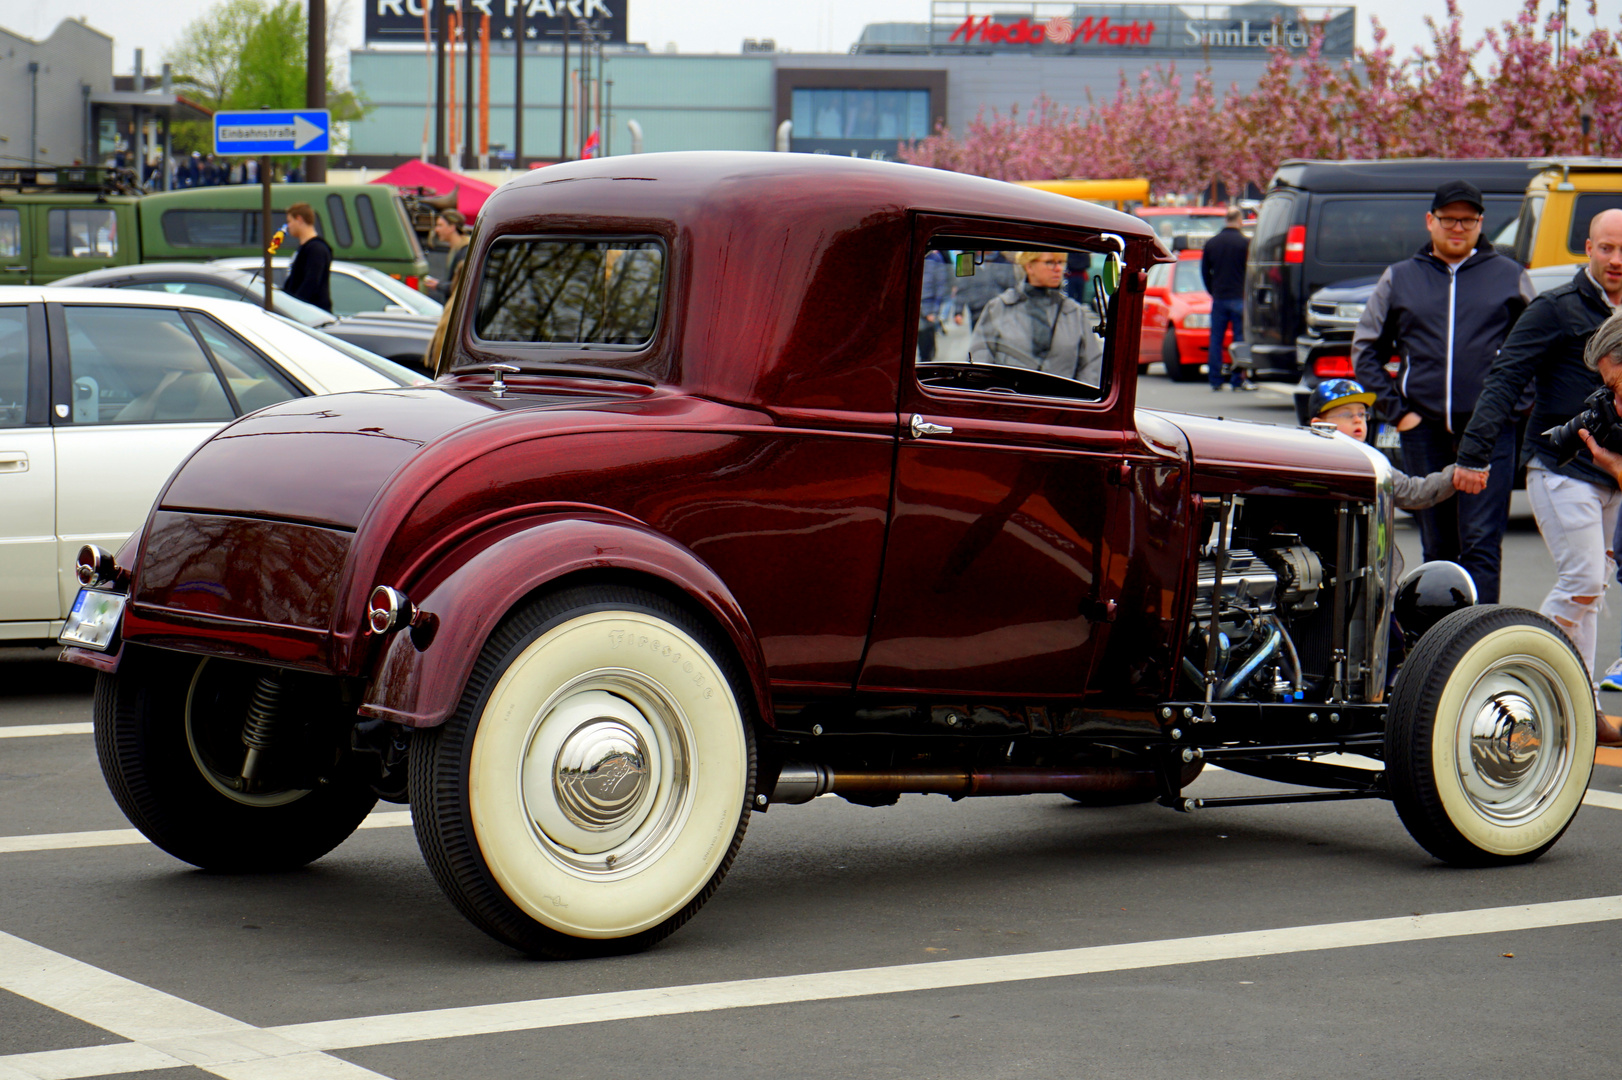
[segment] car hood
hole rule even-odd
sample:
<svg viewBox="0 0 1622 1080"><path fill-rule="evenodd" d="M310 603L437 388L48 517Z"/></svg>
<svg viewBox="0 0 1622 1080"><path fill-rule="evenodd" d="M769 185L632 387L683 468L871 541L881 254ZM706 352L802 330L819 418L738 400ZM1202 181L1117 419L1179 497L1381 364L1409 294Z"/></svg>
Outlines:
<svg viewBox="0 0 1622 1080"><path fill-rule="evenodd" d="M1379 279L1377 275L1349 279L1326 286L1311 294L1309 302L1324 303L1367 303Z"/></svg>
<svg viewBox="0 0 1622 1080"><path fill-rule="evenodd" d="M1344 436L1327 437L1302 428L1192 415L1163 413L1158 415L1181 430L1189 441L1194 491L1203 494L1263 494L1372 501L1375 491L1375 470L1366 450Z"/></svg>

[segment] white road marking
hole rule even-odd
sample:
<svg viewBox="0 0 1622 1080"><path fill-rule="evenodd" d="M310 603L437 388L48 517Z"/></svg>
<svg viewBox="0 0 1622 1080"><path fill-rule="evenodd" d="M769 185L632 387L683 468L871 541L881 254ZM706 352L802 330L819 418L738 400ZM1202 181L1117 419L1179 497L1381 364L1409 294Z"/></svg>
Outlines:
<svg viewBox="0 0 1622 1080"><path fill-rule="evenodd" d="M128 1044L0 1057L0 1076L68 1077L193 1066L231 1080L295 1080L306 1077L358 1080L382 1076L266 1030L92 966L8 934L0 933L0 988L131 1040Z"/></svg>
<svg viewBox="0 0 1622 1080"><path fill-rule="evenodd" d="M1588 789L1583 800L1584 805L1596 806L1616 810L1622 810L1622 794L1600 790Z"/></svg>
<svg viewBox="0 0 1622 1080"><path fill-rule="evenodd" d="M17 738L62 735L73 735L92 734L94 724L87 722L82 723L73 723L34 725L0 726L0 738Z"/></svg>
<svg viewBox="0 0 1622 1080"><path fill-rule="evenodd" d="M142 844L149 843L143 834L134 829L125 829L0 837L0 854ZM359 829L371 829L402 827L411 825L410 811L380 811L371 814L360 823Z"/></svg>
<svg viewBox="0 0 1622 1080"><path fill-rule="evenodd" d="M1578 900L1220 934L1176 939L563 997L295 1024L261 1029L0 933L0 987L133 1040L123 1044L0 1057L0 1077L86 1077L193 1065L231 1080L344 1079L379 1075L317 1052L713 1011L987 985L1335 949L1474 936L1622 920L1622 895Z"/></svg>

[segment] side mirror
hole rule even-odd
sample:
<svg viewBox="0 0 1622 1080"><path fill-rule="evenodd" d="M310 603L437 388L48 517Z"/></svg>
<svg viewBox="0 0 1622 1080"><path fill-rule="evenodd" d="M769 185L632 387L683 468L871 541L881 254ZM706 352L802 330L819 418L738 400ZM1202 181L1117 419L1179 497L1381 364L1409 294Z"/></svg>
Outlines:
<svg viewBox="0 0 1622 1080"><path fill-rule="evenodd" d="M1104 286L1108 294L1113 297L1119 289L1123 276L1123 265L1119 253L1110 253L1105 262L1103 269Z"/></svg>
<svg viewBox="0 0 1622 1080"><path fill-rule="evenodd" d="M954 259L954 273L956 277L967 277L974 276L978 253L971 251L962 251L957 253Z"/></svg>

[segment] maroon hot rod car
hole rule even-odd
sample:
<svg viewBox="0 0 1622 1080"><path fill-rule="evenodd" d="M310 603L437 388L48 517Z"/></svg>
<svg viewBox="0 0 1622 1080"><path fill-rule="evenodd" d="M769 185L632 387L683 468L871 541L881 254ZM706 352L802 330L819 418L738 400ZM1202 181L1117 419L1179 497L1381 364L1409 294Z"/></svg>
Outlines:
<svg viewBox="0 0 1622 1080"><path fill-rule="evenodd" d="M1442 859L1474 865L1532 860L1553 844L1577 812L1593 764L1594 705L1584 666L1554 627L1532 612L1476 605L1449 565L1428 566L1396 588L1389 472L1381 455L1342 436L1135 409L1135 377L1145 269L1170 257L1144 222L1056 195L942 171L813 155L670 154L554 165L503 186L483 208L434 386L290 401L237 420L175 472L141 531L116 555L87 548L66 659L97 668L95 739L103 771L123 811L160 848L204 868L258 870L304 864L341 843L380 799L409 803L424 858L456 907L494 937L535 955L568 956L645 947L683 924L720 884L753 812L830 793L877 807L911 791L964 796L1062 792L1083 803L1198 805L1385 797L1424 847ZM1051 362L917 362L920 284L926 261L965 278L993 251L1102 255L1082 344L1033 318L1019 332ZM1252 796L1189 800L1182 788L1208 762L1264 780ZM1318 759L1335 751L1383 759L1383 771Z"/></svg>

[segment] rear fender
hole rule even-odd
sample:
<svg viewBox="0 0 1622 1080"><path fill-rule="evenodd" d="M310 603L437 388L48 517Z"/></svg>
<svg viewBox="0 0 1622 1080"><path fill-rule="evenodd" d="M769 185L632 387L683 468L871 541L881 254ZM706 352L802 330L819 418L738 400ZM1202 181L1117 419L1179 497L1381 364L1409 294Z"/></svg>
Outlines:
<svg viewBox="0 0 1622 1080"><path fill-rule="evenodd" d="M535 592L593 576L624 582L640 578L662 591L679 593L689 605L700 608L728 637L747 674L759 716L773 724L763 655L743 612L719 576L690 551L659 534L620 519L571 516L535 522L516 531L504 530L488 543L466 542L447 555L446 561L418 579L422 595L408 594L422 617L421 629L392 633L370 682L360 714L415 728L442 724L456 707L474 663L492 632L505 616Z"/></svg>

